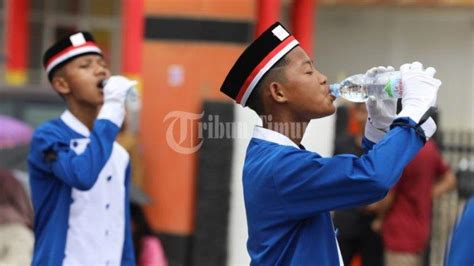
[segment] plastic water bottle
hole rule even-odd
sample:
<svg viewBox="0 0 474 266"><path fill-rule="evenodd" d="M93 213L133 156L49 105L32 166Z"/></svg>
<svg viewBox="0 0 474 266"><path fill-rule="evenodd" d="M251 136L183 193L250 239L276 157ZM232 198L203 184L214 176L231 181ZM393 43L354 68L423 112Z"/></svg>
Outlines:
<svg viewBox="0 0 474 266"><path fill-rule="evenodd" d="M330 85L330 92L336 97L342 97L347 100L354 102L365 102L371 95L378 99L401 98L402 94L402 88L400 72L398 71L393 71L382 73L373 77L360 74L351 76L339 83L333 84Z"/></svg>

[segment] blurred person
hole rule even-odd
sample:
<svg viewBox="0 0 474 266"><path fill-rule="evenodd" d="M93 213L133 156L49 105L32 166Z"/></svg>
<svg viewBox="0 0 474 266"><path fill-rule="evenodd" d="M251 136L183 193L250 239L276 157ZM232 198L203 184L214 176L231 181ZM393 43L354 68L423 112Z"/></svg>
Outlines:
<svg viewBox="0 0 474 266"><path fill-rule="evenodd" d="M474 254L473 249L474 233L473 229L474 221L474 195L467 200L462 213L454 227L452 232L450 241L448 242L446 255L445 258L445 265L447 266L470 265L474 265Z"/></svg>
<svg viewBox="0 0 474 266"><path fill-rule="evenodd" d="M66 102L67 110L58 118L42 124L33 134L28 160L30 172L30 182L35 218L34 230L36 239L32 265L135 265L130 226L129 193L130 169L129 156L125 149L115 142L125 115L124 104L127 92L137 83L120 76L112 76L100 49L89 32L77 32L58 41L47 50L43 57L44 66L52 87ZM102 86L106 79L106 85Z"/></svg>
<svg viewBox="0 0 474 266"><path fill-rule="evenodd" d="M341 155L325 158L314 152L307 151L301 144L303 134L294 134L285 129L285 125L303 127L303 133L311 119L326 117L335 112L334 97L330 93L326 77L316 69L313 62L299 45L297 40L279 23L275 23L260 35L239 57L223 82L221 91L243 106L248 106L263 119L263 127L257 126L248 146L243 171L243 186L248 228L247 248L253 265L343 265L330 214L331 210L365 205L380 200L397 181L403 169L436 130L436 125L429 115L436 102L437 93L441 82L433 77L436 71L432 68L424 69L421 63L404 64L400 69L404 90L402 99L404 110L396 117L396 101L370 99L367 103L369 116L363 143L366 153L360 157L353 155ZM366 74L373 75L393 70L392 68L378 67L369 70Z"/></svg>
<svg viewBox="0 0 474 266"><path fill-rule="evenodd" d="M33 213L30 200L22 184L15 178L11 172L0 169L0 265L30 265L33 251L34 238L32 230L33 218Z"/></svg>
<svg viewBox="0 0 474 266"><path fill-rule="evenodd" d="M433 199L452 189L456 186L456 179L449 167L445 162L434 140L430 139L407 166L404 170L400 180L390 192L384 200L384 208L383 215L379 215L373 225L373 229L381 231L385 252L385 266L392 266L401 265L412 266L419 266L423 265L423 257L429 244L432 219L432 205Z"/></svg>
<svg viewBox="0 0 474 266"><path fill-rule="evenodd" d="M166 266L167 264L166 258L163 249L162 245L159 239L154 235L152 230L148 223L148 222L142 208L139 204L132 202L131 205L132 230L133 240L135 250L135 254L137 254L137 266Z"/></svg>
<svg viewBox="0 0 474 266"><path fill-rule="evenodd" d="M343 260L345 265L349 265L356 255L360 255L362 265L367 266L383 266L383 244L380 235L372 229L372 223L377 216L375 205L341 210L335 212L333 218L335 227L337 231L337 238ZM347 128L341 129L347 133L337 135L335 141L334 154L353 154L357 156L362 156L364 152L362 145L362 140L364 136L364 130L368 115L365 104L360 103L350 104L347 108L342 108L338 109L338 115L345 110L348 114Z"/></svg>

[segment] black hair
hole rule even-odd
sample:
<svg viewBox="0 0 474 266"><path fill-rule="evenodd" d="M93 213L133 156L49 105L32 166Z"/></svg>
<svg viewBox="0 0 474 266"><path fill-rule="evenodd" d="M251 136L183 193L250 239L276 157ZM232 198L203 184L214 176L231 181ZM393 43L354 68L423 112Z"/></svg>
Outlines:
<svg viewBox="0 0 474 266"><path fill-rule="evenodd" d="M283 72L283 67L288 66L288 60L285 59L285 56L272 66L265 74L256 86L247 101L246 105L253 110L259 115L264 115L263 105L262 100L262 93L263 87L267 86L269 82L276 81L282 81L286 78Z"/></svg>

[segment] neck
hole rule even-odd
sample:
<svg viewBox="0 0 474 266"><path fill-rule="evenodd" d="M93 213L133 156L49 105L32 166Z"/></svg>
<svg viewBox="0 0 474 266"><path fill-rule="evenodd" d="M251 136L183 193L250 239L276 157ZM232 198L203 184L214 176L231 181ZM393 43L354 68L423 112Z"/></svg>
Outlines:
<svg viewBox="0 0 474 266"><path fill-rule="evenodd" d="M93 124L97 116L100 109L100 106L86 106L75 104L68 104L68 110L80 121L90 130L92 130Z"/></svg>
<svg viewBox="0 0 474 266"><path fill-rule="evenodd" d="M273 112L273 114L265 115L262 118L263 123L262 125L264 128L272 130L286 136L297 145L300 145L305 131L310 121L305 121L301 119L298 119L294 116L288 113L282 112Z"/></svg>

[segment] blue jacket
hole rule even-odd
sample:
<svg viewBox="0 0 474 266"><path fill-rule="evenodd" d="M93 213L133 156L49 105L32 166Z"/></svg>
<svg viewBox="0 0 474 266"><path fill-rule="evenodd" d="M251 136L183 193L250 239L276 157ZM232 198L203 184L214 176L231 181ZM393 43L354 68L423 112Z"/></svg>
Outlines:
<svg viewBox="0 0 474 266"><path fill-rule="evenodd" d="M452 233L450 244L447 250L447 255L445 259L445 266L462 266L464 265L469 266L474 265L474 247L473 249L474 235L473 227L474 223L474 196L472 196L466 203L464 210Z"/></svg>
<svg viewBox="0 0 474 266"><path fill-rule="evenodd" d="M423 139L409 126L415 126L414 122L408 119L401 119L407 126L396 126L376 146L365 138L364 143L367 153L359 158L352 155L341 155L325 158L316 153L301 149L287 137L274 131L257 127L247 149L243 172L243 184L249 236L247 246L251 259L251 265L287 266L332 265L343 265L330 214L331 210L364 205L375 202L383 198L391 187L398 181L404 167L416 154L423 145Z"/></svg>
<svg viewBox="0 0 474 266"><path fill-rule="evenodd" d="M108 120L95 120L92 132L67 110L61 117L41 125L34 133L28 159L30 175L30 183L35 216L34 232L35 242L32 265L135 265L131 235L128 190L130 178L130 169L129 156L125 149L115 142L119 129L115 124Z"/></svg>

